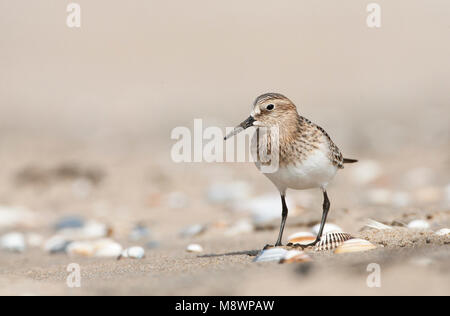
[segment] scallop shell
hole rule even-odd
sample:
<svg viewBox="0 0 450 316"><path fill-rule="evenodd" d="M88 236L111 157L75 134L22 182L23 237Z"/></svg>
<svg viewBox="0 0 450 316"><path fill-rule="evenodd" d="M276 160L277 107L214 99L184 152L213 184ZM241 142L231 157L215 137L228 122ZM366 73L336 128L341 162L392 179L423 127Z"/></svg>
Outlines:
<svg viewBox="0 0 450 316"><path fill-rule="evenodd" d="M288 252L288 251L282 248L270 248L272 249L263 250L260 252L254 260L254 262L261 262L276 261L280 261L285 257Z"/></svg>
<svg viewBox="0 0 450 316"><path fill-rule="evenodd" d="M280 261L280 263L295 263L308 262L312 261L311 257L306 254L305 252L296 250L290 250L292 251L288 251Z"/></svg>
<svg viewBox="0 0 450 316"><path fill-rule="evenodd" d="M314 242L316 238L316 236L311 233L307 232L298 232L288 237L288 243L304 245Z"/></svg>
<svg viewBox="0 0 450 316"><path fill-rule="evenodd" d="M318 242L314 248L315 251L319 251L330 250L334 249L338 247L346 241L351 239L354 238L353 236L348 233L340 232L336 232L334 233L329 233L321 237L320 241Z"/></svg>
<svg viewBox="0 0 450 316"><path fill-rule="evenodd" d="M346 241L335 250L334 253L337 254L347 253L360 252L376 249L377 247L373 244L366 240L362 239L352 239Z"/></svg>

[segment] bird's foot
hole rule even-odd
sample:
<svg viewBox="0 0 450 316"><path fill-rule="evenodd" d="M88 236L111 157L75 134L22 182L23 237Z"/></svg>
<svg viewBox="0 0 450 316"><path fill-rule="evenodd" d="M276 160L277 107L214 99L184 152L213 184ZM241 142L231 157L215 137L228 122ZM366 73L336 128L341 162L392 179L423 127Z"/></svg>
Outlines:
<svg viewBox="0 0 450 316"><path fill-rule="evenodd" d="M273 245L268 244L264 246L263 250L265 250L278 247L282 247L283 245L280 243Z"/></svg>

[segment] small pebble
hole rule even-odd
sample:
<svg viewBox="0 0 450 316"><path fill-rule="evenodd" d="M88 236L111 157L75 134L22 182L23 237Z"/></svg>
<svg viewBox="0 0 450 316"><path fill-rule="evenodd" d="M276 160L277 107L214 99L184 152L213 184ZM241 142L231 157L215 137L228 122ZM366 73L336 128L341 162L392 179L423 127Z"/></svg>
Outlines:
<svg viewBox="0 0 450 316"><path fill-rule="evenodd" d="M413 220L406 226L411 229L425 230L430 228L430 224L427 222L423 220Z"/></svg>
<svg viewBox="0 0 450 316"><path fill-rule="evenodd" d="M203 251L203 249L201 245L195 244L191 244L187 246L186 251L188 252L199 253Z"/></svg>
<svg viewBox="0 0 450 316"><path fill-rule="evenodd" d="M55 230L59 231L60 230L72 228L82 228L84 225L84 219L80 216L74 215L76 216L68 216L61 219L57 221L57 222L54 226Z"/></svg>
<svg viewBox="0 0 450 316"><path fill-rule="evenodd" d="M0 249L8 250L8 251L21 253L25 251L26 247L25 238L23 234L15 232L13 232L5 235L0 238Z"/></svg>
<svg viewBox="0 0 450 316"><path fill-rule="evenodd" d="M66 250L68 246L71 242L64 237L57 235L56 235L48 239L44 244L44 250L50 253L51 254L61 253L66 252Z"/></svg>
<svg viewBox="0 0 450 316"><path fill-rule="evenodd" d="M122 252L121 257L125 258L138 259L142 259L145 255L145 250L141 247L131 247L126 249Z"/></svg>

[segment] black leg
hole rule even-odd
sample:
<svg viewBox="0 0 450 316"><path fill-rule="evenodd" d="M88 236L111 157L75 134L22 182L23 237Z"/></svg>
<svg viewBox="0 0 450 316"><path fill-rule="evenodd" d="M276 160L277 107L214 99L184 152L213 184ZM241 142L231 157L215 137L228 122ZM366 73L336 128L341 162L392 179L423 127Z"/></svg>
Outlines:
<svg viewBox="0 0 450 316"><path fill-rule="evenodd" d="M276 246L282 246L282 238L285 225L288 214L288 210L285 199L285 195L282 194L281 196L282 206L282 217L279 234L277 241L275 245Z"/></svg>
<svg viewBox="0 0 450 316"><path fill-rule="evenodd" d="M323 190L324 201L323 204L323 211L321 223L319 231L319 233L316 238L316 240L312 243L305 246L304 247L304 248L308 247L313 246L319 242L322 235L323 231L326 221L327 217L330 207L330 203L326 190Z"/></svg>

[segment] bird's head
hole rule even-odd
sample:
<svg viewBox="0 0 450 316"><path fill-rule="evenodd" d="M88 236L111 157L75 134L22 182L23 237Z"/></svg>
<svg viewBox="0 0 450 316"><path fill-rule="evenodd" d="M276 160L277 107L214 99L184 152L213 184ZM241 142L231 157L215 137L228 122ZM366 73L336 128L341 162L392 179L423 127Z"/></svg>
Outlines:
<svg viewBox="0 0 450 316"><path fill-rule="evenodd" d="M295 105L285 96L277 93L266 93L258 97L253 104L253 108L249 117L235 128L232 132L224 138L227 139L252 126L270 128L275 126L282 127L286 127L296 122L298 115Z"/></svg>

